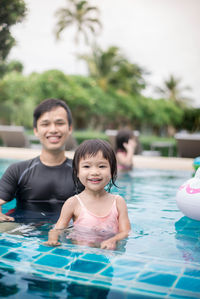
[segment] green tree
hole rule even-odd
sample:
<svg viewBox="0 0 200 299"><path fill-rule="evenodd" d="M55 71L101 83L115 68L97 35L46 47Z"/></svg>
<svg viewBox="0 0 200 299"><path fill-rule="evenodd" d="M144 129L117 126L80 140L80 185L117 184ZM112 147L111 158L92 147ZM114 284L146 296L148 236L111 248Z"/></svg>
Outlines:
<svg viewBox="0 0 200 299"><path fill-rule="evenodd" d="M91 6L88 3L88 1L78 0L67 0L67 7L65 8L60 8L60 9L56 11L55 16L56 16L58 20L56 26L55 32L56 34L56 38L59 39L60 38L60 34L67 28L73 25L76 27L75 42L76 43L78 43L80 39L80 35L84 35L83 36L87 45L89 42L89 33L93 35L93 36L97 34L97 30L102 26L98 17L99 11L97 7Z"/></svg>
<svg viewBox="0 0 200 299"><path fill-rule="evenodd" d="M106 91L110 85L111 86L119 90L126 91L124 92L138 94L145 86L145 81L142 75L146 72L142 68L135 64L130 63L126 58L121 52L119 48L114 46L109 47L105 52L99 47L96 44L93 48L92 53L88 55L82 55L78 58L85 60L87 64L89 73L91 77L95 78L100 86Z"/></svg>
<svg viewBox="0 0 200 299"><path fill-rule="evenodd" d="M6 124L23 125L27 127L32 127L32 114L35 103L32 95L33 93L32 86L33 88L33 83L30 77L23 76L20 72L8 72L0 81L0 104L1 108L0 111L0 123Z"/></svg>
<svg viewBox="0 0 200 299"><path fill-rule="evenodd" d="M1 76L5 73L6 67L4 63L11 49L15 44L16 42L10 31L11 26L15 25L23 20L26 14L26 8L25 4L23 0L0 0L0 74Z"/></svg>
<svg viewBox="0 0 200 299"><path fill-rule="evenodd" d="M172 75L170 75L168 79L164 81L163 87L158 87L157 86L156 91L165 98L172 101L180 106L184 107L188 105L191 100L191 99L188 98L183 96L183 92L191 89L189 86L180 86L181 80L180 78L177 78Z"/></svg>
<svg viewBox="0 0 200 299"><path fill-rule="evenodd" d="M183 120L179 127L180 131L182 129L184 129L190 132L199 132L200 130L200 108L196 108L188 107L184 109L184 115Z"/></svg>

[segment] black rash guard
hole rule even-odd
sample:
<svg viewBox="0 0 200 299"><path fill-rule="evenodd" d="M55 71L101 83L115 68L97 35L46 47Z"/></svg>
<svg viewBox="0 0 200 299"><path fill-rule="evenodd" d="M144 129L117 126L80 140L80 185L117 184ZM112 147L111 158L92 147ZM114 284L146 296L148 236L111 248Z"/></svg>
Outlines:
<svg viewBox="0 0 200 299"><path fill-rule="evenodd" d="M74 195L76 191L72 176L72 159L66 159L63 164L56 166L47 166L41 163L40 158L36 156L36 158L29 160L15 163L8 167L0 181L0 199L7 201L9 201L16 198L16 208L14 212L8 214L11 216L21 218L40 218L44 219L48 217L57 219L60 213L62 206L66 199ZM79 192L83 190L83 186L80 186Z"/></svg>

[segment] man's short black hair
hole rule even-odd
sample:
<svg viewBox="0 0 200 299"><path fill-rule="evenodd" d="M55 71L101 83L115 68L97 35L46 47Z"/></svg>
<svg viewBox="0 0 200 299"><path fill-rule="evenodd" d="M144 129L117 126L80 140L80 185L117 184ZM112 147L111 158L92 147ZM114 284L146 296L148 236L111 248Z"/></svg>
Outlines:
<svg viewBox="0 0 200 299"><path fill-rule="evenodd" d="M33 127L36 128L37 128L37 122L41 115L58 107L62 107L66 110L68 121L69 126L73 125L72 124L72 117L71 112L67 104L62 100L53 98L48 98L50 99L46 99L39 104L35 109L33 115Z"/></svg>

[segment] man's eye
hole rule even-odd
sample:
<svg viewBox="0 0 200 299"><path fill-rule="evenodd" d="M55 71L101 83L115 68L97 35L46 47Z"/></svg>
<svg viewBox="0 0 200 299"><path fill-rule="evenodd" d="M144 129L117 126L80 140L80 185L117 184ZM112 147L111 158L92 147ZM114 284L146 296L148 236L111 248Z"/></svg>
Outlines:
<svg viewBox="0 0 200 299"><path fill-rule="evenodd" d="M60 122L55 124L59 125L65 125L65 123L63 122Z"/></svg>

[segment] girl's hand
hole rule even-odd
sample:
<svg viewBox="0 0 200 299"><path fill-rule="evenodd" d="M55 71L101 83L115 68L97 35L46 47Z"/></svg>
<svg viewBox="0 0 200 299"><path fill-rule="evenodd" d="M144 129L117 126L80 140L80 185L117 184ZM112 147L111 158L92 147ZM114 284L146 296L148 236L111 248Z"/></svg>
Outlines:
<svg viewBox="0 0 200 299"><path fill-rule="evenodd" d="M136 143L135 139L130 139L129 138L128 143L123 143L123 145L127 152L132 151L134 151L137 145L137 141Z"/></svg>
<svg viewBox="0 0 200 299"><path fill-rule="evenodd" d="M48 241L43 243L45 244L43 245L52 246L58 246L62 244L59 241L58 243L59 236L62 230L51 229L49 232L48 237Z"/></svg>
<svg viewBox="0 0 200 299"><path fill-rule="evenodd" d="M43 243L44 245L49 246L60 246L61 244L61 243L57 241L53 241L49 240L48 241Z"/></svg>
<svg viewBox="0 0 200 299"><path fill-rule="evenodd" d="M107 239L109 240L106 240L102 242L100 247L101 249L105 249L114 250L116 247L116 241L111 239Z"/></svg>

